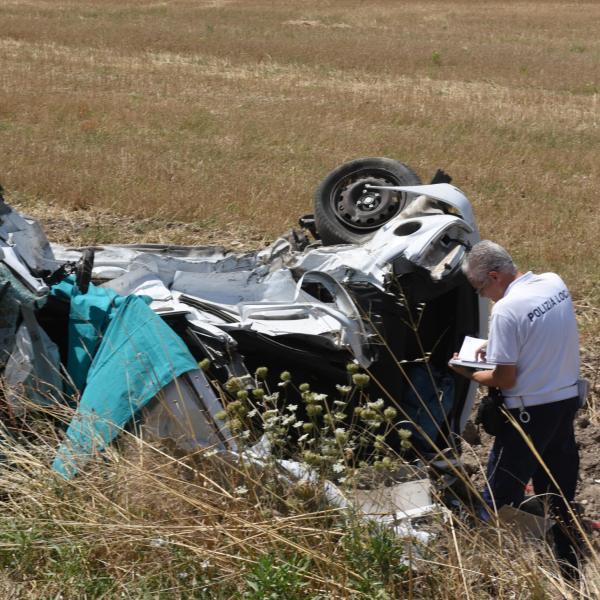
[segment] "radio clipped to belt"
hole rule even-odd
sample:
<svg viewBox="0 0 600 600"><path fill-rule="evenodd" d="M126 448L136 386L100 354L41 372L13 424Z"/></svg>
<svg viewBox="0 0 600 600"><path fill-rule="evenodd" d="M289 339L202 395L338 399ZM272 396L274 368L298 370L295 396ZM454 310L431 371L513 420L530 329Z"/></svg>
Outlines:
<svg viewBox="0 0 600 600"><path fill-rule="evenodd" d="M497 435L507 420L502 411L503 401L504 400L500 389L493 387L489 387L486 395L482 397L476 414L475 425L481 425L486 433L493 436Z"/></svg>

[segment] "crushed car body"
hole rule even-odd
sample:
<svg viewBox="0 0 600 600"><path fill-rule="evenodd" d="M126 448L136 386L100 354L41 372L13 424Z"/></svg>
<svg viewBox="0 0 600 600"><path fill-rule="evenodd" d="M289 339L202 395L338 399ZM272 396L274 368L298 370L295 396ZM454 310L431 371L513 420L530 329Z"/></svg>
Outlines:
<svg viewBox="0 0 600 600"><path fill-rule="evenodd" d="M235 437L216 416L222 408L222 386L234 376L250 387L253 373L261 366L269 367L268 385L276 389L281 371L290 371L295 381L330 395L348 379L347 364L354 362L372 377L368 394L397 406L405 426L412 430L414 450L421 459L434 461L447 448L456 448L474 400L477 386L453 375L446 364L465 336L485 337L488 306L475 294L459 269L464 253L480 239L470 202L460 190L446 181L424 185L384 175L387 159L362 159L359 171L344 169L342 182L324 199L337 226L323 225L329 239L319 239L319 220L307 231L294 231L257 252L231 253L220 247L191 247L144 244L74 249L48 243L39 225L1 203L0 247L5 321L1 339L7 400L13 413L19 413L19 392L41 403L50 397L76 403L76 412L54 464L57 471L70 478L90 455L109 444L128 423L140 419L158 438L170 438L184 450L207 446L236 451ZM373 221L363 216L384 207L387 212ZM210 378L197 364L206 358L211 362ZM398 446L401 440L391 431L387 443ZM339 239L344 226L351 232L350 241Z"/></svg>

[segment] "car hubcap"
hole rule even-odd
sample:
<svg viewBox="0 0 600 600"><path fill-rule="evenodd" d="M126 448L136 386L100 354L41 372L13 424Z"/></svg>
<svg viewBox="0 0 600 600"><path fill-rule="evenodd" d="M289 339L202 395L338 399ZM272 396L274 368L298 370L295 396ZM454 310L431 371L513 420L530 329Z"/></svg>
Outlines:
<svg viewBox="0 0 600 600"><path fill-rule="evenodd" d="M402 193L388 190L377 190L367 189L364 185L399 185L394 181L390 181L382 177L370 176L354 177L342 180L333 194L334 211L337 218L344 224L353 228L367 231L376 229L396 215L404 207L405 201Z"/></svg>

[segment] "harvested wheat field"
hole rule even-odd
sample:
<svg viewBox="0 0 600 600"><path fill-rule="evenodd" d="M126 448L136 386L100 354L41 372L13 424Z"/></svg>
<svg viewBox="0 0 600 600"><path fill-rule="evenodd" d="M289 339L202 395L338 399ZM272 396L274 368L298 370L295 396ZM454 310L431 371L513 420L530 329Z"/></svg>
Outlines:
<svg viewBox="0 0 600 600"><path fill-rule="evenodd" d="M508 1L278 0L0 0L0 179L8 204L39 220L52 242L75 246L114 243L220 244L237 251L260 248L312 211L312 194L327 172L356 157L386 156L408 163L426 182L442 167L472 201L481 235L507 247L525 270L558 272L569 285L578 310L584 374L592 381L591 398L576 420L582 461L578 498L589 521L600 519L600 470L596 451L600 438L600 315L597 194L600 177L600 4L593 2ZM22 444L1 444L7 467L0 467L0 596L8 598L332 598L539 599L600 597L599 533L585 530L587 558L579 582L562 579L546 544L522 540L509 531L451 518L429 524L436 540L423 548L329 507L317 485L283 486L272 470L257 472L251 464L215 460L208 452L184 457L150 445L129 434L94 463L86 475L65 484L49 470L56 433L47 420L34 426ZM472 435L464 446L468 478L481 485L481 464L491 440Z"/></svg>

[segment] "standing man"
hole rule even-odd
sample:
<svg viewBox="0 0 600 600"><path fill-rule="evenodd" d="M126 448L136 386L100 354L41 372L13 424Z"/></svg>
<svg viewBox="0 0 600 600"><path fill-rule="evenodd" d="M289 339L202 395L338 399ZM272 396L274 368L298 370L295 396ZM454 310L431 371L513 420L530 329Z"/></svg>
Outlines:
<svg viewBox="0 0 600 600"><path fill-rule="evenodd" d="M577 567L576 532L568 505L573 501L578 478L579 456L574 434L574 418L579 405L577 383L579 375L579 352L577 327L573 304L568 289L560 277L553 273L535 274L531 272L520 273L506 249L485 239L474 246L463 263L463 272L478 294L495 302L492 311L487 348L481 350L481 355L489 363L496 365L494 369L477 371L456 366L451 367L459 374L485 386L500 388L504 397L504 406L515 418L541 457L552 477L547 472L514 425L506 421L496 438L488 460L487 474L489 489L484 492L484 498L489 505L499 507L508 503L518 508L524 499L524 488L531 477L536 494L549 494L551 509L560 522L554 529L556 557L567 563L565 574L575 575L569 566Z"/></svg>

